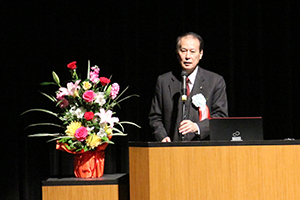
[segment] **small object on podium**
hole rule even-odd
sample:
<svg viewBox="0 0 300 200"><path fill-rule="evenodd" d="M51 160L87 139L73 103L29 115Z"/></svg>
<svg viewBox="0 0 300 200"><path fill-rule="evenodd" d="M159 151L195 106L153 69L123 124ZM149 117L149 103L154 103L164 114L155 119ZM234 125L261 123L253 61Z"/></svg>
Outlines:
<svg viewBox="0 0 300 200"><path fill-rule="evenodd" d="M232 136L232 140L230 141L243 141L241 135L242 134L238 131L237 131L233 133Z"/></svg>
<svg viewBox="0 0 300 200"><path fill-rule="evenodd" d="M295 138L286 138L283 140L295 140Z"/></svg>
<svg viewBox="0 0 300 200"><path fill-rule="evenodd" d="M225 117L223 118L210 118L209 122L210 128L210 140L213 141L249 141L254 140L258 141L264 139L263 134L263 128L262 117Z"/></svg>

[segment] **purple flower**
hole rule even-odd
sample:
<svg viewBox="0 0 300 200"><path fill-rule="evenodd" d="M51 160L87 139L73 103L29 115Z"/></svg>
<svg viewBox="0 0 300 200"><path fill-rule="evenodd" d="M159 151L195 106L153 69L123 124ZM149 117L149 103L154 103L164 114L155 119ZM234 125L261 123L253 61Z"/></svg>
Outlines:
<svg viewBox="0 0 300 200"><path fill-rule="evenodd" d="M69 104L69 101L67 99L63 98L64 99L57 99L62 102L59 103L61 104L58 105L62 108L66 108ZM61 100L62 100L63 101L61 101Z"/></svg>

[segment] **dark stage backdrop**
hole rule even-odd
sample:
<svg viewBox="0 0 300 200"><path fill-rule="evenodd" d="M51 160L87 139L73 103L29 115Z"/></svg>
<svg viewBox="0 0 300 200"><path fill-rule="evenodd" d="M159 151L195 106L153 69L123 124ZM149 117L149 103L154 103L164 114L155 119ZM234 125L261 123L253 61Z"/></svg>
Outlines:
<svg viewBox="0 0 300 200"><path fill-rule="evenodd" d="M41 131L56 131L49 128L45 129L33 128L23 130L28 124L39 122L52 122L56 120L46 115L34 113L19 117L20 113L31 108L40 108L51 109L55 107L37 91L52 93L58 88L39 86L40 82L52 80L51 72L55 71L63 81L70 77L65 65L72 61L78 61L78 72L85 76L88 61L101 67L100 76L112 76L112 81L120 83L122 89L129 85L129 89L125 94L139 94L141 98L132 98L122 103L117 113L120 119L132 121L142 126L142 130L129 126L125 127L128 137L114 137L115 145L108 145L105 173L128 172L128 141L142 141L153 140L148 128L148 114L157 76L178 66L175 54L175 41L177 36L190 30L198 33L204 38L204 57L200 63L202 67L220 74L226 79L230 116L262 116L264 120L264 129L265 139L299 138L299 104L296 97L299 90L298 50L299 42L296 38L299 33L299 25L296 15L297 10L293 1L289 0L267 3L263 1L201 1L197 0L185 1L124 1L118 0L114 1L75 1L68 3L61 1L55 4L50 0L46 3L36 2L2 3L1 22L1 57L1 90L2 94L1 113L2 122L1 141L1 199L41 199L41 181L50 176L63 176L72 175L72 156L54 150L55 143L46 143L47 138L27 138L27 135Z"/></svg>

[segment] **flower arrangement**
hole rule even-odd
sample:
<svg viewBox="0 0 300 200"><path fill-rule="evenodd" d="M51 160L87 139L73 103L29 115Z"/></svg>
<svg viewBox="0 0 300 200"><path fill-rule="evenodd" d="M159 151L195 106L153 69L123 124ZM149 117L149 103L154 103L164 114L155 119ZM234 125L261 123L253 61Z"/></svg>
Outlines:
<svg viewBox="0 0 300 200"><path fill-rule="evenodd" d="M60 113L55 113L51 111L43 109L30 109L22 114L32 111L39 111L48 113L57 117L64 123L61 125L50 123L43 123L33 124L29 126L50 125L60 127L65 130L61 133L40 133L29 135L32 137L47 136L51 136L55 138L48 140L52 141L56 140L59 145L64 147L62 148L69 152L84 152L96 150L101 145L105 143L114 143L110 141L111 137L117 135L126 135L124 132L123 124L129 124L140 127L134 123L126 121L121 122L118 117L113 117L113 108L124 100L137 95L132 95L119 99L128 88L125 88L120 94L120 87L118 83L111 83L110 78L102 77L99 76L100 68L97 66L90 67L89 61L88 66L87 79L81 80L76 73L77 65L76 61L67 64L72 76L72 81L68 82L66 87L62 87L58 76L53 70L52 74L54 82L45 82L40 85L48 85L53 84L59 87L54 96L42 93L44 95L56 104L60 109ZM117 124L120 128L115 128Z"/></svg>

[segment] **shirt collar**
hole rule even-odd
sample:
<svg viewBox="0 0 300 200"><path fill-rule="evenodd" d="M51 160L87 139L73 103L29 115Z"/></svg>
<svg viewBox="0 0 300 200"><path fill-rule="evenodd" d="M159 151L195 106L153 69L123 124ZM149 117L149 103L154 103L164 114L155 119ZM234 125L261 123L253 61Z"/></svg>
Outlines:
<svg viewBox="0 0 300 200"><path fill-rule="evenodd" d="M188 77L191 84L194 85L196 77L198 70L198 65L194 70Z"/></svg>

